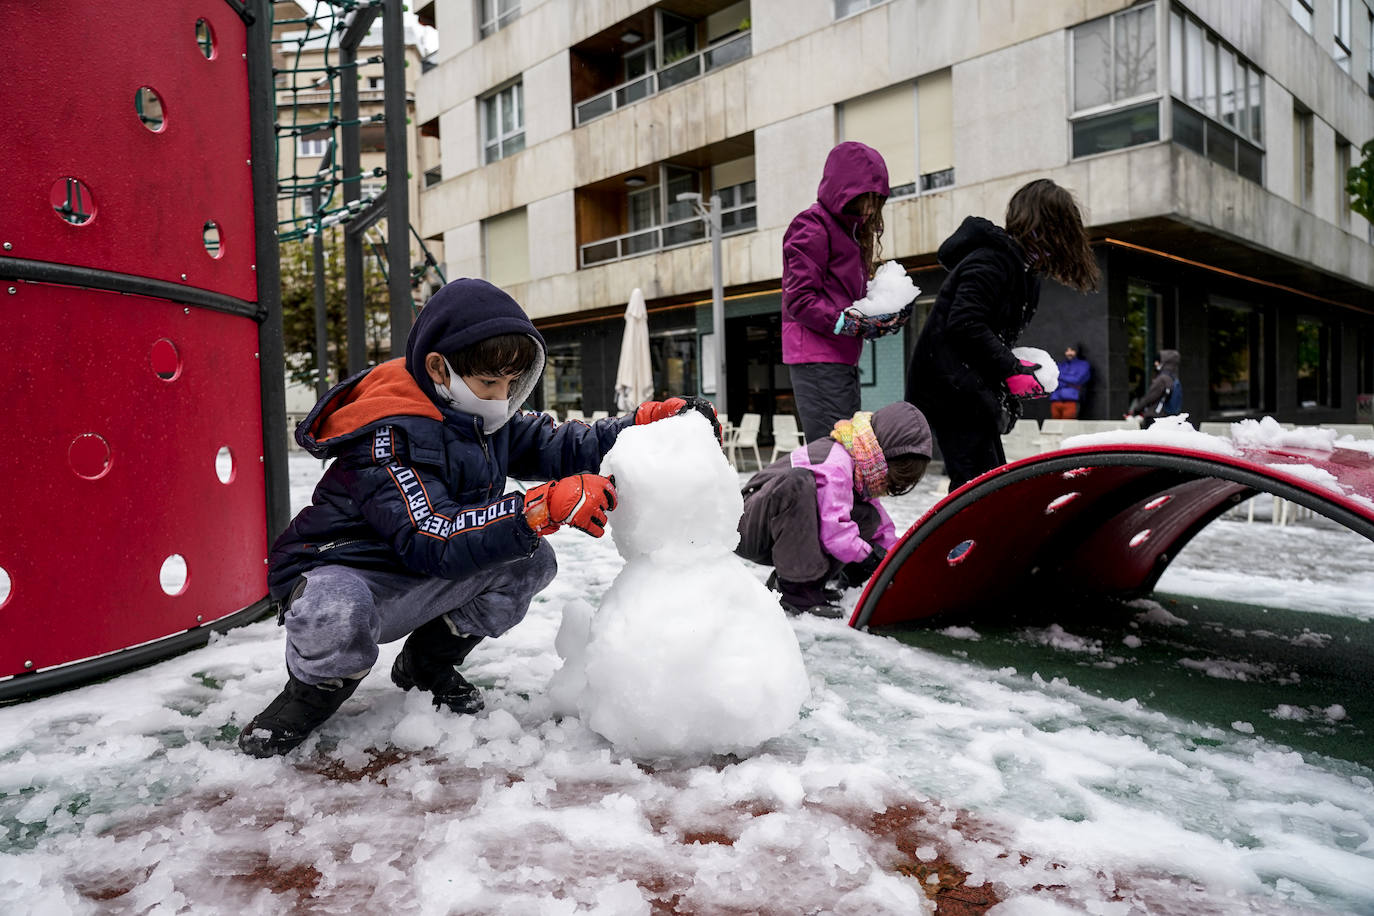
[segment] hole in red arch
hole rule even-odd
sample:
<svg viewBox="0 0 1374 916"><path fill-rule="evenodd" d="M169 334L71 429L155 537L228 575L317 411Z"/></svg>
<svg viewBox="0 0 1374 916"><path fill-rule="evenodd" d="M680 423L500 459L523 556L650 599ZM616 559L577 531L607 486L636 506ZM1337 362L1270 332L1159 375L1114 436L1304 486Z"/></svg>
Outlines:
<svg viewBox="0 0 1374 916"><path fill-rule="evenodd" d="M142 86L136 91L135 100L135 110L140 121L150 132L161 132L165 125L165 120L162 100L156 91L147 86Z"/></svg>
<svg viewBox="0 0 1374 916"><path fill-rule="evenodd" d="M231 450L226 446L221 446L216 455L215 464L216 475L220 482L227 485L235 478L235 464Z"/></svg>
<svg viewBox="0 0 1374 916"><path fill-rule="evenodd" d="M152 346L150 360L153 371L161 379L167 381L175 380L181 372L182 365L177 347L168 339L160 337Z"/></svg>
<svg viewBox="0 0 1374 916"><path fill-rule="evenodd" d="M1136 533L1129 541L1129 546L1133 548L1138 547L1148 541L1152 533L1150 529L1145 529Z"/></svg>
<svg viewBox="0 0 1374 916"><path fill-rule="evenodd" d="M178 554L172 554L165 559L160 569L159 576L159 582L162 589L168 596L177 596L185 592L188 580L188 572L185 558Z"/></svg>
<svg viewBox="0 0 1374 916"><path fill-rule="evenodd" d="M1052 514L1059 509L1068 505L1078 498L1081 494L1076 491L1061 495L1049 503L1044 510L1046 515Z"/></svg>
<svg viewBox="0 0 1374 916"><path fill-rule="evenodd" d="M951 549L947 556L947 560L950 566L954 566L958 565L966 560L976 545L974 541L970 539L961 542Z"/></svg>
<svg viewBox="0 0 1374 916"><path fill-rule="evenodd" d="M206 252L213 258L217 259L221 257L223 252L220 230L217 223L213 219L205 222L203 229L203 242Z"/></svg>
<svg viewBox="0 0 1374 916"><path fill-rule="evenodd" d="M111 464L111 452L108 444L104 438L97 434L88 433L77 437L69 446L69 462L73 470L78 476L92 480L101 478L109 471Z"/></svg>
<svg viewBox="0 0 1374 916"><path fill-rule="evenodd" d="M79 226L89 223L96 215L97 207L89 187L79 179L74 177L64 177L57 180L52 186L50 192L50 202L54 210L59 217L70 224Z"/></svg>
<svg viewBox="0 0 1374 916"><path fill-rule="evenodd" d="M1155 498L1146 503L1142 508L1146 511L1153 511L1163 506L1172 500L1174 496L1166 494Z"/></svg>
<svg viewBox="0 0 1374 916"><path fill-rule="evenodd" d="M203 18L196 21L196 42L201 52L207 60L214 59L216 50L213 32L207 20Z"/></svg>
<svg viewBox="0 0 1374 916"><path fill-rule="evenodd" d="M10 598L12 591L12 581L8 571L0 566L0 608L4 607Z"/></svg>

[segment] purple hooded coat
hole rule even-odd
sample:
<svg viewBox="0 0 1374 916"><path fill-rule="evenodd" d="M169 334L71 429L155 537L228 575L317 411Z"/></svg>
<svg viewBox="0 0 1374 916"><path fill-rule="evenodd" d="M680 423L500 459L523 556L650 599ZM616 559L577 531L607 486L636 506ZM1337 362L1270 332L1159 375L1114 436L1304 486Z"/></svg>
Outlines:
<svg viewBox="0 0 1374 916"><path fill-rule="evenodd" d="M783 243L782 314L783 361L787 364L824 362L857 365L864 338L837 335L834 328L841 313L866 294L867 276L855 235L858 218L842 212L845 205L863 193L876 192L886 198L890 193L888 173L884 160L876 150L852 140L838 145L829 152L819 186L817 202L796 216L785 233Z"/></svg>

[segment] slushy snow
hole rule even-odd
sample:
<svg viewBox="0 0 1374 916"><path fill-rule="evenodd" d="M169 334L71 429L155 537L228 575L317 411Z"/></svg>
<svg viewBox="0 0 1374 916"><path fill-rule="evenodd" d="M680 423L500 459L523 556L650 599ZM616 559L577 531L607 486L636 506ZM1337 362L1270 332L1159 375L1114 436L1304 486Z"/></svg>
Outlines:
<svg viewBox="0 0 1374 916"><path fill-rule="evenodd" d="M737 475L727 462L704 418L694 413L624 430L603 463L603 472L615 477L620 503L611 515L610 533L625 564L594 613L586 601L574 600L565 605L555 648L565 662L550 682L549 695L561 713L576 716L620 751L640 759L696 758L725 753L748 754L793 725L810 692L798 642L777 600L732 552L738 541L737 526L743 505Z"/></svg>
<svg viewBox="0 0 1374 916"><path fill-rule="evenodd" d="M873 278L867 282L866 296L854 302L853 307L864 315L873 317L886 316L899 312L916 298L920 292L902 265L895 261L886 261L876 270Z"/></svg>
<svg viewBox="0 0 1374 916"><path fill-rule="evenodd" d="M1035 378L1047 394L1056 390L1058 386L1059 373L1057 364L1053 357L1045 350L1032 347L1017 347L1012 350L1013 355L1023 361L1040 365L1039 369L1035 370Z"/></svg>

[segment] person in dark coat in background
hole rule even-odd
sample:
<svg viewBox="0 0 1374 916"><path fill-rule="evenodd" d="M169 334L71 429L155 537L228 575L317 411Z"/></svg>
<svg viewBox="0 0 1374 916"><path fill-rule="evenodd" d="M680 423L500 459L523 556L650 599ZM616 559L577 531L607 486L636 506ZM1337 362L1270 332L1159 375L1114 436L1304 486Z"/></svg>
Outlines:
<svg viewBox="0 0 1374 916"><path fill-rule="evenodd" d="M886 164L877 150L852 140L838 145L829 152L818 189L818 200L792 220L783 238L782 315L783 362L788 365L796 406L806 441L826 437L837 420L849 418L861 408L858 362L865 341L900 331L910 314L910 307L888 318L866 317L852 307L867 294L867 285L879 263L883 228L881 209L890 193Z"/></svg>
<svg viewBox="0 0 1374 916"><path fill-rule="evenodd" d="M617 499L613 482L596 471L622 429L697 408L717 425L710 403L697 398L647 402L626 417L557 425L547 415L521 412L519 407L544 374L545 342L514 299L485 280L463 279L446 284L424 305L410 333L405 354L345 379L327 393L297 427L296 440L315 457L332 458L311 499L272 546L267 581L286 632L287 687L239 733L240 749L256 758L284 754L299 745L351 695L379 657L378 644L406 638L390 674L397 687L430 692L434 705L460 714L482 710L482 695L455 669L484 638L499 636L523 619L532 599L557 573L553 549L543 538L566 524L599 538ZM505 492L507 473L522 479L550 481L524 492Z"/></svg>
<svg viewBox="0 0 1374 916"><path fill-rule="evenodd" d="M1066 347L1063 360L1057 361L1058 375L1058 386L1051 395L1051 419L1077 419L1084 389L1091 376L1091 365L1080 356L1081 346L1075 343Z"/></svg>
<svg viewBox="0 0 1374 916"><path fill-rule="evenodd" d="M1132 401L1125 414L1125 418L1142 417L1142 428L1148 428L1158 417L1176 415L1182 411L1182 387L1179 370L1181 359L1179 351L1165 348L1159 352L1154 363L1156 374L1149 387L1142 396Z"/></svg>
<svg viewBox="0 0 1374 916"><path fill-rule="evenodd" d="M936 252L939 262L949 271L919 337L907 374L906 398L925 413L943 457L952 489L1006 462L1000 436L1011 428L1020 412L1019 399L1046 395L1033 373L1040 366L1020 360L1010 352L1037 308L1042 275L1084 292L1096 288L1100 275L1072 194L1048 179L1037 179L1016 190L1008 204L1005 230L982 217L969 216Z"/></svg>
<svg viewBox="0 0 1374 916"><path fill-rule="evenodd" d="M873 573L897 540L896 528L879 501L882 496L906 493L922 478L931 457L931 435L925 419L914 406L902 400L873 412L858 412L850 419L838 421L828 436L810 442L752 476L742 491L746 502L738 525L741 538L735 553L754 562L775 567L769 586L780 590L782 607L789 613L836 617L842 614L826 584L838 573L845 587L860 587Z"/></svg>

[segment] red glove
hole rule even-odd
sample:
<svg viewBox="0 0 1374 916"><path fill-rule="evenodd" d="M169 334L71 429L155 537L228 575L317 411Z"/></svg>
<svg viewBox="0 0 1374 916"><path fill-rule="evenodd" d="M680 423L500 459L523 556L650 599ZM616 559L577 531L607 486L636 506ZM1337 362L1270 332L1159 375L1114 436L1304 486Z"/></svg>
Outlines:
<svg viewBox="0 0 1374 916"><path fill-rule="evenodd" d="M1032 363L1020 359L1020 366L1016 374L1009 377L1005 380L1007 387L1012 395L1019 398L1037 398L1045 396L1046 392L1034 376L1034 372L1042 367L1038 364Z"/></svg>
<svg viewBox="0 0 1374 916"><path fill-rule="evenodd" d="M526 520L532 529L541 536L551 534L567 523L598 538L604 533L608 513L617 506L617 496L613 478L586 473L541 484L526 492L524 508Z"/></svg>
<svg viewBox="0 0 1374 916"><path fill-rule="evenodd" d="M709 420L718 441L723 441L723 431L714 407L709 400L694 396L670 398L664 401L651 401L641 404L635 412L634 421L635 425L642 425L682 414L695 409Z"/></svg>

